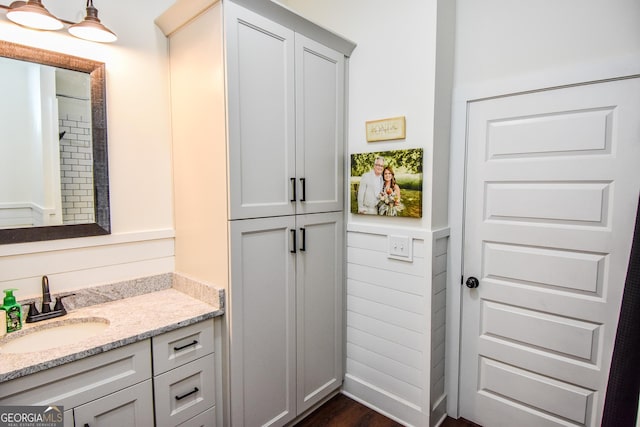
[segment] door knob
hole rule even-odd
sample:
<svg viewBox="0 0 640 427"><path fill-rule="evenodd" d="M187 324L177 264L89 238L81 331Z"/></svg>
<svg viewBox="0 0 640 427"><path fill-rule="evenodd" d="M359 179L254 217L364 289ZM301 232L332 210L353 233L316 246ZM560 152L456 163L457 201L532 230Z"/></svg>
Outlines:
<svg viewBox="0 0 640 427"><path fill-rule="evenodd" d="M477 278L473 277L469 277L466 281L466 283L465 283L467 287L473 289L473 288L477 288L479 286L479 282Z"/></svg>

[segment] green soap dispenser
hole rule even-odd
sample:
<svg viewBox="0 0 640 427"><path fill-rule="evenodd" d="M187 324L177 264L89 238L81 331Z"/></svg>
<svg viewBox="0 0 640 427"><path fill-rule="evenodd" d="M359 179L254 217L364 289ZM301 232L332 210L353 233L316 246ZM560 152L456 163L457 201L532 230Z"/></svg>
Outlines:
<svg viewBox="0 0 640 427"><path fill-rule="evenodd" d="M22 326L21 306L17 303L15 298L13 292L18 289L6 289L4 291L5 295L4 299L3 304L0 309L5 311L6 315L6 320L7 328L6 332L12 332L20 330Z"/></svg>

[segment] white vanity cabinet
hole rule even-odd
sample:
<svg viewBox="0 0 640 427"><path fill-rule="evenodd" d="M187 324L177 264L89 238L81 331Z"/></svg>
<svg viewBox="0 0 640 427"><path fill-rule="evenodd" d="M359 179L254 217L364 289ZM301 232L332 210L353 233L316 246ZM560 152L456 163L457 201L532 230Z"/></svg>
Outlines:
<svg viewBox="0 0 640 427"><path fill-rule="evenodd" d="M346 166L344 148L345 81L347 58L354 45L273 2L250 0L192 2L180 0L155 21L169 38L172 114L176 247L176 271L196 279L227 286L224 371L228 373L222 405L225 425L237 427L262 425L283 426L341 387L343 376L343 327L344 177Z"/></svg>
<svg viewBox="0 0 640 427"><path fill-rule="evenodd" d="M9 381L0 385L0 405L58 405L64 407L64 427L107 427L200 426L215 427L216 423L215 409L214 324L212 319L188 326L112 350Z"/></svg>
<svg viewBox="0 0 640 427"><path fill-rule="evenodd" d="M65 426L88 427L121 425L134 426L154 426L151 380L151 361L150 339L142 341L13 380L2 384L0 391L0 405L62 405L65 410ZM127 420L123 423L110 423L114 420ZM136 413L136 417L130 418L132 413Z"/></svg>

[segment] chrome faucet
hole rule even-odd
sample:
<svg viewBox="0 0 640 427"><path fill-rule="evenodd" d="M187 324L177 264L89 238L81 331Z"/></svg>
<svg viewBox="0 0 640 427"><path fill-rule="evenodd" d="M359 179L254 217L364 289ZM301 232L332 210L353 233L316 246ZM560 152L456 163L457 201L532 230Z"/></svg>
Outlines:
<svg viewBox="0 0 640 427"><path fill-rule="evenodd" d="M75 293L57 297L53 310L51 308L51 302L52 302L50 293L48 277L46 275L42 277L42 298L41 313L37 310L35 301L30 303L26 321L27 323L31 323L53 318L57 317L64 316L67 312L62 303L62 299L69 296L75 295Z"/></svg>

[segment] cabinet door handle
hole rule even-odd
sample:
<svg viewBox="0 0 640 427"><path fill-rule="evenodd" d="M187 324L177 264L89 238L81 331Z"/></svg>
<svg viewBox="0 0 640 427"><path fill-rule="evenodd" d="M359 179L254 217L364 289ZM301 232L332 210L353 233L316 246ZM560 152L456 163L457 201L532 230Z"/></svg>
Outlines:
<svg viewBox="0 0 640 427"><path fill-rule="evenodd" d="M293 202L297 201L296 200L296 182L295 178L290 178L290 180L292 187L292 197L290 201Z"/></svg>
<svg viewBox="0 0 640 427"><path fill-rule="evenodd" d="M300 179L302 186L302 196L300 200L301 202L305 202L306 200L306 179L304 178L300 178Z"/></svg>
<svg viewBox="0 0 640 427"><path fill-rule="evenodd" d="M306 229L301 227L300 229L302 237L302 243L300 249L302 252L306 250Z"/></svg>
<svg viewBox="0 0 640 427"><path fill-rule="evenodd" d="M175 399L178 400L178 401L191 395L198 392L200 390L196 387L193 387L195 388L191 391L179 396L175 396Z"/></svg>
<svg viewBox="0 0 640 427"><path fill-rule="evenodd" d="M290 253L296 253L296 231L297 230L293 229L291 230L290 230L292 238L292 248L290 251Z"/></svg>
<svg viewBox="0 0 640 427"><path fill-rule="evenodd" d="M174 347L174 351L179 351L191 346L194 346L198 344L198 341L196 340L192 340L194 341L188 344L177 347Z"/></svg>

